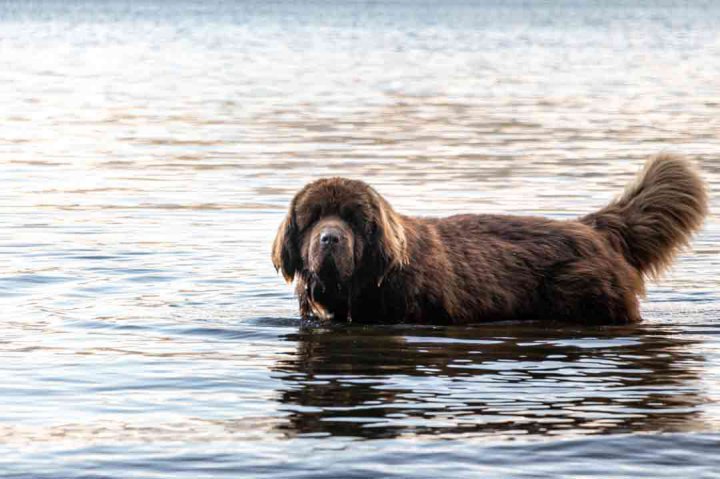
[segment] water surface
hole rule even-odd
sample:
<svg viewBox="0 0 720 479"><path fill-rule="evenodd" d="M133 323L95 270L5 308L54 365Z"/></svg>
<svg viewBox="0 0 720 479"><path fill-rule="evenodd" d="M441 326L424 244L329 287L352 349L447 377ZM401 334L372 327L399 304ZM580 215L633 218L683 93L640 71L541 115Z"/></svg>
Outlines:
<svg viewBox="0 0 720 479"><path fill-rule="evenodd" d="M618 194L648 154L667 149L696 157L711 187L714 210L720 185L720 6L712 2L424 2L84 1L0 2L0 303L4 315L0 352L0 470L6 477L509 477L718 477L720 444L719 223L712 216L692 247L661 283L652 285L643 306L644 324L631 327L586 327L512 323L458 327L372 326L328 327L300 325L292 291L271 268L269 246L293 193L309 180L333 174L370 181L401 213L424 215L482 212L545 215L562 220L594 210Z"/></svg>

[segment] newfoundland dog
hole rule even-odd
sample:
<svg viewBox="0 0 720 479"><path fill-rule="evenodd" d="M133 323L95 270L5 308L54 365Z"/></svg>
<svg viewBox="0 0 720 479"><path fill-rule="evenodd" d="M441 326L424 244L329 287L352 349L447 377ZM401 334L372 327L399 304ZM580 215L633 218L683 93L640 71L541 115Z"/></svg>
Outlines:
<svg viewBox="0 0 720 479"><path fill-rule="evenodd" d="M439 219L399 215L379 193L362 181L339 178L320 179L309 184L294 196L272 246L272 262L288 282L295 280L301 317L364 323L409 323L454 324L512 319L543 319L592 323L619 324L640 322L638 295L644 294L644 278L657 278L671 263L674 257L700 227L707 212L707 196L703 182L687 160L667 153L650 159L636 181L619 198L601 210L575 220L560 221L537 217L476 214L462 214Z"/></svg>

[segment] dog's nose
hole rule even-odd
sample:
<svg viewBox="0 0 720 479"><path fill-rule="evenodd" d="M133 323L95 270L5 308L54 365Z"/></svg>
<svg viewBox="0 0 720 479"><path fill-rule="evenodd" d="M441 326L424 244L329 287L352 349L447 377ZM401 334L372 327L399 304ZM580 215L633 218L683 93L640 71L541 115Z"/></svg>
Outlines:
<svg viewBox="0 0 720 479"><path fill-rule="evenodd" d="M320 243L323 245L333 245L338 243L340 239L339 233L333 230L323 230L320 236Z"/></svg>

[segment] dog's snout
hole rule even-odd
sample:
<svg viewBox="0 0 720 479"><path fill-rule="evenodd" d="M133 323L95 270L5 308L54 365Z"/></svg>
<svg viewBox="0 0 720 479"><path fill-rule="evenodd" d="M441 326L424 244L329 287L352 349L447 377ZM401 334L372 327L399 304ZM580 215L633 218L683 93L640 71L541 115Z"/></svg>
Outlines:
<svg viewBox="0 0 720 479"><path fill-rule="evenodd" d="M320 244L329 246L339 243L340 239L340 232L334 229L326 229L321 232L320 237Z"/></svg>

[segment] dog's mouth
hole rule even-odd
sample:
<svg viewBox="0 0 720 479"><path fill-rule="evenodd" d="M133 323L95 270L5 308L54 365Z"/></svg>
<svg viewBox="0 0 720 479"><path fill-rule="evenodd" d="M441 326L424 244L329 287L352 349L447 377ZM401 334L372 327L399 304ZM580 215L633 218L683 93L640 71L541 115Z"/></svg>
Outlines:
<svg viewBox="0 0 720 479"><path fill-rule="evenodd" d="M351 322L350 309L350 284L349 280L344 280L335 272L321 271L320 273L308 272L306 279L306 293L313 312L319 319Z"/></svg>

